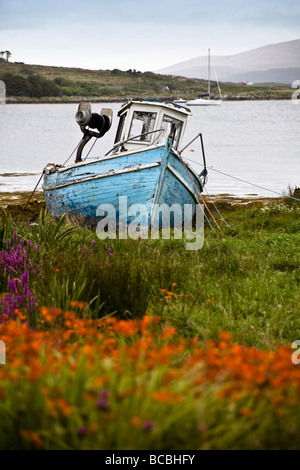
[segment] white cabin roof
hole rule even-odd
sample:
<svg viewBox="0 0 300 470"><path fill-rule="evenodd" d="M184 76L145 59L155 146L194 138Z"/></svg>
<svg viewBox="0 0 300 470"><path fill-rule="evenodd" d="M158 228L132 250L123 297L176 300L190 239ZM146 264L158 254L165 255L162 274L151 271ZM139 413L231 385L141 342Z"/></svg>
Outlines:
<svg viewBox="0 0 300 470"><path fill-rule="evenodd" d="M115 144L122 142L122 150L130 150L155 144L161 146L169 133L171 123L175 124L176 129L175 138L173 144L175 149L179 147L182 141L188 116L192 114L189 108L173 103L165 102L158 100L147 100L143 101L134 100L126 102L122 105L118 113L120 120L115 140Z"/></svg>

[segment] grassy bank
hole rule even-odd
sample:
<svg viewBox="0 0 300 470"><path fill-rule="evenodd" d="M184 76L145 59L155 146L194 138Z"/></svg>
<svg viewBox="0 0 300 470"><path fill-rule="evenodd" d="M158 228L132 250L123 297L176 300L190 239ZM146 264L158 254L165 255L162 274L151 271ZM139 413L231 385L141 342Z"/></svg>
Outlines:
<svg viewBox="0 0 300 470"><path fill-rule="evenodd" d="M77 68L57 67L33 65L0 61L0 80L5 80L7 91L7 103L13 103L50 102L54 103L71 102L80 100L103 101L123 101L131 97L173 99L179 97L189 99L194 98L198 95L207 93L207 81L203 80L157 74L150 72L142 72L130 69L124 72L118 69L110 70L89 70ZM293 91L288 85L273 84L249 86L245 84L227 83L221 83L221 88L224 100L237 99L241 100L254 99L291 99ZM212 80L211 85L212 96L219 96L217 83Z"/></svg>
<svg viewBox="0 0 300 470"><path fill-rule="evenodd" d="M299 448L299 419L300 367L292 363L292 342L300 338L299 304L300 260L300 203L278 200L268 204L223 205L222 214L228 224L221 222L224 236L206 226L204 247L198 251L187 251L183 240L98 240L94 232L82 227L71 225L65 218L56 223L43 211L33 220L9 216L9 210L1 212L0 233L1 268L0 289L0 339L6 343L7 364L0 366L1 383L0 387L1 403L0 448L152 449Z"/></svg>

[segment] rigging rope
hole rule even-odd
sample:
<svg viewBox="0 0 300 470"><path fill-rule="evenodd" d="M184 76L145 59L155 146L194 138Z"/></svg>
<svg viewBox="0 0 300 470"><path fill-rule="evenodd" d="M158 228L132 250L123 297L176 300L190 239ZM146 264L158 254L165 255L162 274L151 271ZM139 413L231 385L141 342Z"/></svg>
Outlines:
<svg viewBox="0 0 300 470"><path fill-rule="evenodd" d="M217 227L223 236L223 232L222 230L215 219L208 207L202 196L197 187L188 170L183 159L182 158L180 151L179 154L181 161L184 166L187 173L193 184L201 200L212 218L215 223Z"/></svg>
<svg viewBox="0 0 300 470"><path fill-rule="evenodd" d="M93 148L94 147L97 140L97 138L95 138L94 142L91 147L84 160L85 161L87 159Z"/></svg>
<svg viewBox="0 0 300 470"><path fill-rule="evenodd" d="M205 187L204 188L205 190L207 195L211 198L210 200L216 210L223 221L226 225L228 227L229 225L223 217L221 213L219 211L213 200Z"/></svg>
<svg viewBox="0 0 300 470"><path fill-rule="evenodd" d="M80 144L82 139L81 139L75 148L67 159L64 163L63 166L65 166L65 165L69 160L78 148Z"/></svg>

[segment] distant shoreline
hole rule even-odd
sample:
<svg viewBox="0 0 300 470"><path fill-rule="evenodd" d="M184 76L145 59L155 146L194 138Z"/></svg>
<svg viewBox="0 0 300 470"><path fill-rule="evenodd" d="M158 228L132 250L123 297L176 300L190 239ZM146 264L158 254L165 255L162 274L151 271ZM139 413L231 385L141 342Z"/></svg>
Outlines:
<svg viewBox="0 0 300 470"><path fill-rule="evenodd" d="M148 99L146 98L135 97L127 98L116 98L112 99L106 98L95 98L80 97L69 100L65 99L56 99L52 98L38 99L16 98L6 98L6 104L76 104L80 102L105 103L122 103L125 101L132 99ZM250 96L237 96L223 97L222 102L235 101L289 101L292 97L283 95L283 96L273 96L268 97ZM173 101L172 99L165 97L158 97L157 99L164 101Z"/></svg>

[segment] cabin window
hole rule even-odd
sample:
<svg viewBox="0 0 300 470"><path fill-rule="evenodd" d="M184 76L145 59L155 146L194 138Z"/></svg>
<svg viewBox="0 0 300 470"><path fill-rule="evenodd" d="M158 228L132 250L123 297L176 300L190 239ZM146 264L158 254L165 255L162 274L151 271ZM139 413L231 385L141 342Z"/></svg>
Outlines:
<svg viewBox="0 0 300 470"><path fill-rule="evenodd" d="M127 112L125 113L123 113L120 117L117 131L115 141L114 143L116 143L120 142L123 129L126 116L127 116Z"/></svg>
<svg viewBox="0 0 300 470"><path fill-rule="evenodd" d="M154 134L147 134L149 132L153 131L154 129L157 113L153 113L140 111L134 111L132 120L129 132L128 139L130 139L136 136L140 136L133 141L144 142L150 142ZM145 134L147 135L141 135Z"/></svg>
<svg viewBox="0 0 300 470"><path fill-rule="evenodd" d="M182 121L170 116L166 115L164 115L162 122L161 128L165 131L160 135L158 143L161 143L169 137L171 130L172 123L173 124L175 124L175 137L173 143L173 148L177 149L182 129L183 123Z"/></svg>

